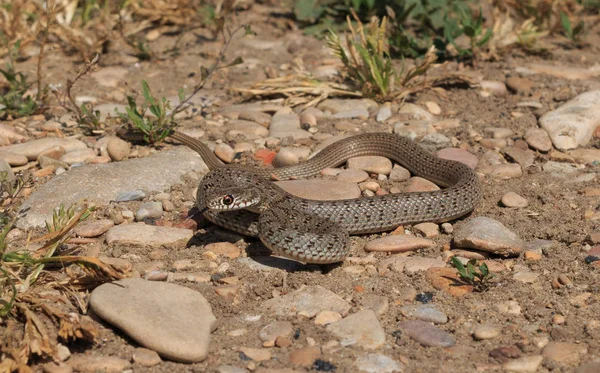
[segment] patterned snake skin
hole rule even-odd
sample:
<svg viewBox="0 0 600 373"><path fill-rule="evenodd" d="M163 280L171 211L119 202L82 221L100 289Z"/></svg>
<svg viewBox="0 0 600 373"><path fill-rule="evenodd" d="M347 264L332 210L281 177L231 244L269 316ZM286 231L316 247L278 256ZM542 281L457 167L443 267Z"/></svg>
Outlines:
<svg viewBox="0 0 600 373"><path fill-rule="evenodd" d="M367 133L343 139L325 148L314 157L301 164L274 169L261 169L239 165L225 165L201 142L179 132L173 132L170 137L181 142L199 153L211 171L204 176L197 191L197 204L207 218L215 224L245 235L259 237L264 244L276 254L306 263L332 263L342 261L350 250L349 234L371 233L392 230L400 225L427 221L442 222L458 218L472 211L479 202L482 194L477 175L467 166L461 163L438 158L408 139L396 135L383 133ZM350 157L376 155L386 157L401 164L414 174L428 179L446 188L438 191L401 194L393 194L345 200L325 201L308 200L291 195L273 183L270 179L302 178L318 174L323 168L340 166Z"/></svg>

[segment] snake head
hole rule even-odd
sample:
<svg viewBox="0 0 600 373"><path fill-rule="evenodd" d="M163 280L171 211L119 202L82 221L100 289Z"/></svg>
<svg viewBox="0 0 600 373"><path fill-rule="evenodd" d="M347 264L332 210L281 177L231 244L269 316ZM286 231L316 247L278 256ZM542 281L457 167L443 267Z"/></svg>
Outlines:
<svg viewBox="0 0 600 373"><path fill-rule="evenodd" d="M215 211L227 211L251 208L259 204L261 200L253 191L246 188L231 188L215 192L208 192L204 199L204 208Z"/></svg>

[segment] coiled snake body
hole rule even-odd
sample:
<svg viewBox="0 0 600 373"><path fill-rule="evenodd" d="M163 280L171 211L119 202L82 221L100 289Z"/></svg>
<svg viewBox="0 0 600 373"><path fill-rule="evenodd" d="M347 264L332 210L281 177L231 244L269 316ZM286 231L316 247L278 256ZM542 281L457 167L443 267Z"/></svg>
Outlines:
<svg viewBox="0 0 600 373"><path fill-rule="evenodd" d="M476 174L467 166L461 163L438 158L408 139L396 135L383 133L367 133L343 139L325 148L314 157L300 164L273 169L262 169L238 165L224 165L203 143L180 132L173 132L170 137L181 142L199 153L210 170L201 181L197 194L197 204L208 220L218 225L245 235L257 237L270 249L279 255L308 263L332 263L342 261L350 251L349 234L373 233L391 230L402 224L430 221L439 223L457 218L471 212L481 199L481 188ZM345 200L324 201L308 200L291 195L273 183L270 179L302 178L317 174L326 167L335 167L344 163L349 157L377 155L389 158L401 164L414 174L430 180L446 188L438 191L401 194L393 194Z"/></svg>

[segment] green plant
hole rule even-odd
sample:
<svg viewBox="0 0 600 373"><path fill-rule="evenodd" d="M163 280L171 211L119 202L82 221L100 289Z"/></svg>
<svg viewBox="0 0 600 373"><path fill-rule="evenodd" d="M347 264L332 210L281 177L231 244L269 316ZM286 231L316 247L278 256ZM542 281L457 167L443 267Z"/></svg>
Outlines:
<svg viewBox="0 0 600 373"><path fill-rule="evenodd" d="M16 71L14 65L14 61L18 53L20 46L20 40L17 40L8 53L9 60L6 64L5 69L0 69L0 73L5 79L8 85L0 86L0 119L7 116L18 117L27 116L32 114L37 111L38 106L36 100L28 93L33 83L29 83L25 74ZM8 49L8 43L4 35L0 34L0 38Z"/></svg>
<svg viewBox="0 0 600 373"><path fill-rule="evenodd" d="M374 97L384 100L392 99L402 92L406 92L407 84L414 78L425 73L435 60L434 49L430 49L425 58L414 68L405 73L403 68L399 74L394 68L388 50L386 35L386 26L387 20L386 16L380 22L377 17L373 17L365 34L365 29L357 14L352 12L357 25L355 29L348 16L347 20L350 33L346 35L346 49L342 44L338 35L330 30L326 38L328 46L344 65L347 72L347 77L355 86L360 88L365 96Z"/></svg>
<svg viewBox="0 0 600 373"><path fill-rule="evenodd" d="M473 286L475 291L484 291L489 287L490 281L494 276L489 270L487 265L483 263L477 267L477 259L468 260L466 268L460 260L452 256L451 261L452 266L457 269L457 271L461 279L466 283Z"/></svg>
<svg viewBox="0 0 600 373"><path fill-rule="evenodd" d="M561 11L559 14L561 23L563 30L564 35L573 43L578 44L581 42L581 36L583 35L584 29L585 24L581 19L573 29L569 16L565 12Z"/></svg>
<svg viewBox="0 0 600 373"><path fill-rule="evenodd" d="M461 56L468 56L476 59L480 49L488 43L493 34L493 32L491 28L484 29L483 24L484 21L481 7L477 16L475 16L471 10L465 10L461 11L459 21L457 22L452 19L447 20L444 30L445 37L456 49ZM467 49L458 46L455 39L459 36L465 34L469 39L470 43Z"/></svg>
<svg viewBox="0 0 600 373"><path fill-rule="evenodd" d="M126 109L126 113L118 113L123 121L130 124L143 134L144 141L151 143L155 143L161 141L167 137L171 130L176 126L172 116L168 116L168 112L170 108L170 102L164 97L158 99L153 96L147 81L142 81L142 92L144 100L144 104L139 107L136 103L135 98L131 96L126 97L129 105ZM180 89L178 93L180 101L183 101L183 91ZM148 109L153 117L145 116Z"/></svg>

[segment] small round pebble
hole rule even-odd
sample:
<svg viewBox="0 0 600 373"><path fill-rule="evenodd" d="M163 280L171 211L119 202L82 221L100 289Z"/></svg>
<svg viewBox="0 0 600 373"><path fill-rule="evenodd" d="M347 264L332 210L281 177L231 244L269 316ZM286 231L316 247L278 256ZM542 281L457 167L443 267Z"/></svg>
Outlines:
<svg viewBox="0 0 600 373"><path fill-rule="evenodd" d="M131 149L131 144L117 137L112 137L108 142L107 146L107 150L108 154L113 161L120 161L126 158L129 154Z"/></svg>
<svg viewBox="0 0 600 373"><path fill-rule="evenodd" d="M527 206L528 206L528 202L525 198L514 192L509 192L504 194L501 198L501 202L505 207L518 208L523 208Z"/></svg>
<svg viewBox="0 0 600 373"><path fill-rule="evenodd" d="M259 339L264 342L274 342L279 337L286 337L290 336L293 332L294 328L291 322L287 321L276 321L267 325L261 329L258 335Z"/></svg>
<svg viewBox="0 0 600 373"><path fill-rule="evenodd" d="M156 351L145 348L140 347L135 350L132 357L134 362L143 366L148 367L156 365L161 363L162 361L160 357Z"/></svg>
<svg viewBox="0 0 600 373"><path fill-rule="evenodd" d="M497 338L501 334L501 330L498 326L489 325L483 324L485 325L479 325L474 329L473 333L473 337L478 340L485 340Z"/></svg>
<svg viewBox="0 0 600 373"><path fill-rule="evenodd" d="M216 145L214 151L215 155L221 160L226 163L231 163L235 157L235 153L232 147L231 146L227 144L222 143Z"/></svg>
<svg viewBox="0 0 600 373"><path fill-rule="evenodd" d="M324 310L323 310L316 315L314 322L317 325L327 325L334 322L338 321L342 319L342 315L339 313L334 311Z"/></svg>
<svg viewBox="0 0 600 373"><path fill-rule="evenodd" d="M281 149L274 158L272 163L274 167L282 167L297 164L299 163L299 159L297 155L292 151L288 149Z"/></svg>

